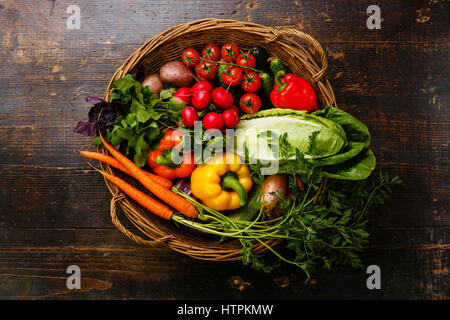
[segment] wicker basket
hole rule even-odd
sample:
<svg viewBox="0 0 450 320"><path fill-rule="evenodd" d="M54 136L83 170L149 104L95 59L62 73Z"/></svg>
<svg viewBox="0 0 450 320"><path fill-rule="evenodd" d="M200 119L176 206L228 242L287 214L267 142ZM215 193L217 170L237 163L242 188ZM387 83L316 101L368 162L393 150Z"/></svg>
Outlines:
<svg viewBox="0 0 450 320"><path fill-rule="evenodd" d="M271 54L280 58L289 66L292 72L308 80L315 90L318 96L320 106L336 106L334 94L330 84L324 77L327 69L327 60L326 55L319 42L307 34L294 29L284 28L280 30L248 22L222 19L204 19L175 26L153 37L133 53L115 73L112 78L104 95L105 100L109 97L111 86L113 81L129 73L136 77L140 73L150 74L157 71L166 62L179 59L180 54L186 47L202 48L206 43L213 42L221 46L228 42L234 42L242 48L247 49L257 45L263 48ZM235 240L219 243L216 237L206 235L177 226L150 213L120 192L116 186L107 180L105 180L107 186L113 196L110 209L112 221L117 228L129 238L139 244L150 246L156 246L165 245L176 251L197 259L219 261L239 260L242 247L239 241ZM119 221L117 214L118 205L122 210L125 216L147 239L132 233ZM255 242L254 252L259 253L267 250L266 246ZM137 182L125 175L121 177L137 188L143 189ZM276 240L270 240L265 243L270 246L276 246L280 241ZM102 164L103 170L110 173L114 170L107 165ZM99 150L106 153L104 147ZM113 172L120 176L118 171Z"/></svg>

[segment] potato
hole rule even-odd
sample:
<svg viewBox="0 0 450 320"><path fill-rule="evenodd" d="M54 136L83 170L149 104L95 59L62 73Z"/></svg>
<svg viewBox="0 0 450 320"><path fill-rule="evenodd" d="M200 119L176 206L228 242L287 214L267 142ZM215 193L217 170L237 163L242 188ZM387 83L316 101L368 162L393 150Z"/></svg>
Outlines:
<svg viewBox="0 0 450 320"><path fill-rule="evenodd" d="M160 77L163 82L174 86L181 87L190 87L194 82L194 75L192 71L188 68L180 61L172 61L163 65L160 69Z"/></svg>
<svg viewBox="0 0 450 320"><path fill-rule="evenodd" d="M149 86L149 89L155 94L159 94L163 86L163 83L159 75L155 73L148 76L143 80L142 85L144 87Z"/></svg>

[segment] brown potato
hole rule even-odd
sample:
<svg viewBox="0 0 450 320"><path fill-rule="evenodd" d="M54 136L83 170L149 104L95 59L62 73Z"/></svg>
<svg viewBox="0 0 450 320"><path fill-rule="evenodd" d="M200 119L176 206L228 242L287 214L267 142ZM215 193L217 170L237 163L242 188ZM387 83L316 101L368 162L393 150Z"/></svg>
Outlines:
<svg viewBox="0 0 450 320"><path fill-rule="evenodd" d="M189 87L193 85L194 81L194 75L192 71L188 68L180 61L172 61L163 65L160 69L160 77L162 82L178 87Z"/></svg>
<svg viewBox="0 0 450 320"><path fill-rule="evenodd" d="M159 94L163 86L163 82L162 82L160 77L159 74L152 74L148 76L143 80L142 85L144 87L149 86L149 89L155 94Z"/></svg>

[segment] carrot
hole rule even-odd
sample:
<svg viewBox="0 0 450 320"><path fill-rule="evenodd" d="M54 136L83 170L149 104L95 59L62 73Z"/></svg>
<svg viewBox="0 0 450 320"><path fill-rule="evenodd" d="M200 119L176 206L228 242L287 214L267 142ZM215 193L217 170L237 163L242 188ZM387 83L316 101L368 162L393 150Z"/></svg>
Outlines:
<svg viewBox="0 0 450 320"><path fill-rule="evenodd" d="M189 217L196 218L198 215L197 208L188 201L180 196L169 190L160 186L160 185L143 173L143 170L137 167L133 162L123 155L111 145L111 144L104 140L103 136L100 134L101 139L104 145L114 158L120 162L125 168L129 170L131 175L140 182L151 192L156 196L165 202L169 204L174 208L183 214Z"/></svg>
<svg viewBox="0 0 450 320"><path fill-rule="evenodd" d="M100 173L122 190L125 193L141 205L152 212L161 217L168 220L172 219L173 211L166 206L162 204L148 195L131 186L123 180L115 176L102 171Z"/></svg>
<svg viewBox="0 0 450 320"><path fill-rule="evenodd" d="M123 166L119 161L112 157L102 153L86 151L80 151L79 153L85 157L101 161L108 164L117 169L118 169L131 176L130 171ZM170 180L151 173L144 170L142 170L143 172L162 186L168 189L172 188L172 183Z"/></svg>

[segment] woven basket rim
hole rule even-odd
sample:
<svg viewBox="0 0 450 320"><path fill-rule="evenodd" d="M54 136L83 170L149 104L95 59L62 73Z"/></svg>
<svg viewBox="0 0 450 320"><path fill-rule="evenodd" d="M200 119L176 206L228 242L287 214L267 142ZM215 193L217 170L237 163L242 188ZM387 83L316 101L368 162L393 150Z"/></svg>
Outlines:
<svg viewBox="0 0 450 320"><path fill-rule="evenodd" d="M105 91L103 98L107 100L111 91L112 84L116 79L124 76L132 70L149 54L153 51L176 38L194 31L198 32L213 31L219 29L225 29L248 33L263 37L268 44L274 43L288 50L292 47L292 57L297 60L302 59L303 64L310 73L308 81L313 84L322 95L323 100L322 104L337 106L333 90L329 82L325 77L328 65L327 56L319 42L309 35L299 30L288 28L275 28L251 22L229 19L206 18L176 25L175 25L152 37L132 53L116 71L113 75ZM126 236L133 241L139 244L152 247L159 246L166 246L173 250L197 259L215 261L232 261L239 260L242 247L238 240L232 241L230 245L207 247L195 242L180 241L175 235L166 233L161 226L156 223L157 217L146 215L145 211L127 198L113 183L104 178L106 184L112 195L110 213L113 224ZM131 232L120 222L117 212L118 205L125 216L148 240ZM253 247L254 253L261 253L271 247L279 244L281 240L266 240L264 244L256 243ZM109 165L101 163L102 170L112 174L112 169ZM104 147L99 147L98 150L103 153L108 153ZM306 43L299 44L297 38Z"/></svg>

